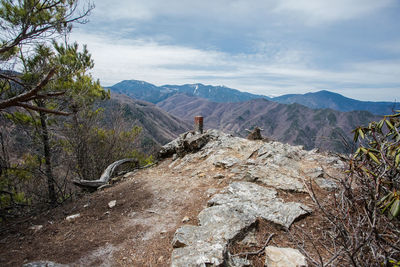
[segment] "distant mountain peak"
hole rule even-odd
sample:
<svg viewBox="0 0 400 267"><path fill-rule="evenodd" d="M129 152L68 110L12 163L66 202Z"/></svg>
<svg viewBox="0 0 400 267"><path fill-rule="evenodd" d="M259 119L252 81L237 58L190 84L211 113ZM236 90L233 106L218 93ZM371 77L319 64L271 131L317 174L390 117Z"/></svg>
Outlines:
<svg viewBox="0 0 400 267"><path fill-rule="evenodd" d="M126 80L116 84L110 88L114 92L126 94L134 98L154 103L158 103L175 94L181 93L206 99L215 102L223 103L230 102L241 102L259 98L266 99L285 104L297 103L313 109L323 109L328 108L340 111L364 110L376 114L382 115L391 114L394 108L399 108L399 104L390 102L382 102L360 101L346 97L340 94L326 90L311 92L304 94L288 94L272 98L264 95L258 95L244 92L221 85L216 86L199 83L179 85L169 85L157 86L147 82L138 80Z"/></svg>
<svg viewBox="0 0 400 267"><path fill-rule="evenodd" d="M155 103L157 103L175 94L182 93L191 96L195 96L207 99L216 102L242 102L257 98L269 98L265 96L252 94L223 86L219 86L205 85L201 83L178 85L169 85L157 86L143 81L135 80L130 80L128 81L123 81L114 85L110 89L115 92L125 94L134 98Z"/></svg>

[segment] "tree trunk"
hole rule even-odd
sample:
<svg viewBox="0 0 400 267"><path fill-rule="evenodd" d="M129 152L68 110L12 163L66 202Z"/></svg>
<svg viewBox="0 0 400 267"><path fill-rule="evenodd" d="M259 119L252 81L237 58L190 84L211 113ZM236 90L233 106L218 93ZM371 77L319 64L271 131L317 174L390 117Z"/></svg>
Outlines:
<svg viewBox="0 0 400 267"><path fill-rule="evenodd" d="M52 205L55 205L57 202L57 198L55 188L55 181L54 176L52 170L51 158L51 154L49 138L49 134L47 126L47 115L43 112L39 112L41 125L41 137L43 145L43 149L45 161L45 173L47 178L48 192L49 200ZM43 103L39 102L38 106L44 106Z"/></svg>
<svg viewBox="0 0 400 267"><path fill-rule="evenodd" d="M73 129L74 127L73 135L76 143L74 148L75 150L75 154L77 162L78 171L78 175L79 175L81 179L86 179L90 178L89 175L86 156L87 150L86 143L87 139L86 137L86 133L83 132L83 128L80 127L80 124L78 118L77 110L73 109Z"/></svg>
<svg viewBox="0 0 400 267"><path fill-rule="evenodd" d="M109 165L104 171L99 179L95 180L77 180L73 181L75 185L82 187L89 188L95 188L95 189L107 183L110 179L115 169L119 166L125 163L130 162L135 162L136 167L139 164L137 160L132 158L125 158L127 159L122 159L115 162Z"/></svg>

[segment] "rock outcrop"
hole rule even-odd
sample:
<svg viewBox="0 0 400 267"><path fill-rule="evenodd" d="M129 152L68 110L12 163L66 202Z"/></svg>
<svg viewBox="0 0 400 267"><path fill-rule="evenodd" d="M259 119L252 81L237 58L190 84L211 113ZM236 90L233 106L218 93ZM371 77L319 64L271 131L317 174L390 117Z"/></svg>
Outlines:
<svg viewBox="0 0 400 267"><path fill-rule="evenodd" d="M293 202L284 202L276 196L277 191L249 182L234 182L227 187L221 194L216 194L208 203L210 207L203 210L198 216L199 222L199 226L186 225L178 229L175 234L173 241L174 250L172 256L172 266L198 266L199 263L210 264L218 266L225 262L230 257L227 251L228 244L238 239L243 238L248 229L256 222L257 218L262 218L287 228L291 225L294 220L301 216L311 212L310 208L301 204Z"/></svg>
<svg viewBox="0 0 400 267"><path fill-rule="evenodd" d="M187 133L163 147L160 153L161 157L173 156L174 161L168 167L177 171L184 170L195 164L198 170L220 170L218 177L228 182L228 186L211 197L208 202L208 206L198 215L198 225L185 225L177 229L172 244L174 248L171 258L171 266L220 266L225 265L246 266L243 259L231 256L228 249L229 245L244 238L249 230L253 228L256 220L262 219L286 229L296 220L312 212L310 207L299 202L285 201L278 197L278 190L302 193L307 191L306 183L312 182L325 189L334 190L337 184L329 177L326 169L328 165L337 169L343 167L343 163L337 158L332 156L319 154L315 151L305 151L299 146L293 146L276 142L265 142L258 140L249 140L232 136L216 130L210 130L202 134ZM279 259L276 264L274 248L269 248L267 253L274 253L267 257L268 261L267 266L283 266L285 259Z"/></svg>

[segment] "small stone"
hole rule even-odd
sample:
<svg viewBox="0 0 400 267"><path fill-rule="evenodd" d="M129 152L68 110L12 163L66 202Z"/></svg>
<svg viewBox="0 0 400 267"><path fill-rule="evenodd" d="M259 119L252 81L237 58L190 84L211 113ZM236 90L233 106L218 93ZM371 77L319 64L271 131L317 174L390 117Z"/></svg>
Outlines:
<svg viewBox="0 0 400 267"><path fill-rule="evenodd" d="M236 158L228 157L221 160L214 161L213 163L216 167L223 168L229 168L233 166L234 165L240 161Z"/></svg>
<svg viewBox="0 0 400 267"><path fill-rule="evenodd" d="M309 177L313 179L318 178L324 177L324 170L320 167L316 167L318 168L314 168L306 171L306 173Z"/></svg>
<svg viewBox="0 0 400 267"><path fill-rule="evenodd" d="M218 190L214 188L209 188L207 191L207 196L210 197L215 194Z"/></svg>
<svg viewBox="0 0 400 267"><path fill-rule="evenodd" d="M182 223L185 223L190 221L190 218L187 216L186 216L182 219Z"/></svg>
<svg viewBox="0 0 400 267"><path fill-rule="evenodd" d="M241 257L232 256L234 257L230 257L229 261L229 265L227 266L236 267L247 267L252 266L250 261L244 258L239 258Z"/></svg>
<svg viewBox="0 0 400 267"><path fill-rule="evenodd" d="M164 259L164 257L162 256L160 256L157 261L159 263L161 263Z"/></svg>
<svg viewBox="0 0 400 267"><path fill-rule="evenodd" d="M222 179L226 177L222 174L216 174L216 175L212 177L215 179Z"/></svg>
<svg viewBox="0 0 400 267"><path fill-rule="evenodd" d="M42 229L43 227L43 225L34 225L28 228L31 230L34 230L36 232Z"/></svg>
<svg viewBox="0 0 400 267"><path fill-rule="evenodd" d="M133 172L129 172L125 174L124 173L123 178L127 178L135 173Z"/></svg>
<svg viewBox="0 0 400 267"><path fill-rule="evenodd" d="M72 215L66 217L67 222L68 221L72 221L80 217L80 213Z"/></svg>
<svg viewBox="0 0 400 267"><path fill-rule="evenodd" d="M300 267L307 266L307 263L304 255L301 254L297 249L289 248L281 248L272 246L268 246L265 250L266 257L265 266L272 267L284 267L293 266Z"/></svg>
<svg viewBox="0 0 400 267"><path fill-rule="evenodd" d="M108 207L111 208L115 207L116 203L116 200L113 200L108 203Z"/></svg>
<svg viewBox="0 0 400 267"><path fill-rule="evenodd" d="M230 173L241 173L242 172L241 169L237 168L233 168L229 170L232 172Z"/></svg>
<svg viewBox="0 0 400 267"><path fill-rule="evenodd" d="M248 159L246 163L249 165L256 165L256 161L253 159L249 159L249 161Z"/></svg>
<svg viewBox="0 0 400 267"><path fill-rule="evenodd" d="M89 207L89 203L88 203L83 206L85 208Z"/></svg>
<svg viewBox="0 0 400 267"><path fill-rule="evenodd" d="M333 191L337 189L338 187L338 186L333 180L325 178L316 178L315 181L320 188L330 191Z"/></svg>

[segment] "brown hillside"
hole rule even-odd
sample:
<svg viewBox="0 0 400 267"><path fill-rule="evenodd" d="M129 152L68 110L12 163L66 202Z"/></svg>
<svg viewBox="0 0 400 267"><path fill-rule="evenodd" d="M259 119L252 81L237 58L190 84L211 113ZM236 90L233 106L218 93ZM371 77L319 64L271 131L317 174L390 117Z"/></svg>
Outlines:
<svg viewBox="0 0 400 267"><path fill-rule="evenodd" d="M281 142L297 145L302 145L307 149L318 148L340 152L349 152L349 149L343 144L342 136L345 137L347 142L351 143L351 131L356 127L380 118L368 112L363 111L341 112L329 109L320 109L314 110L298 104L281 104L263 99L256 99L245 102L231 103L218 103L195 97L179 94L171 97L159 103L158 106L168 112L188 122L190 122L194 116L199 115L204 117L205 128L214 128L242 136L247 136L246 128L251 129L257 126L265 130L261 133L265 136L270 137Z"/></svg>

